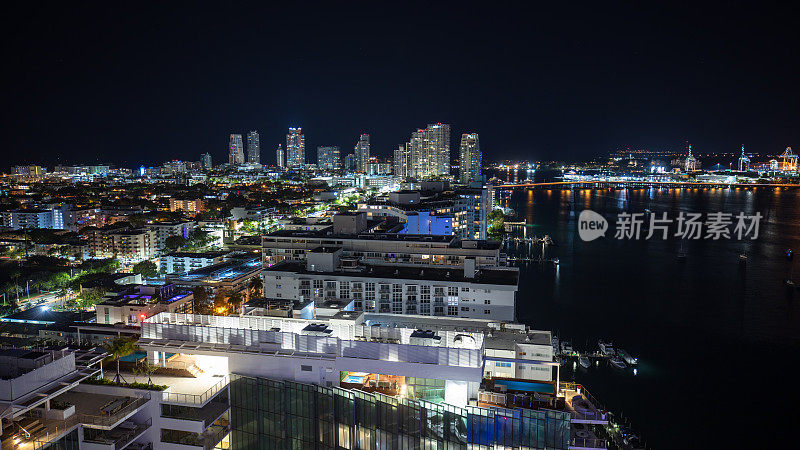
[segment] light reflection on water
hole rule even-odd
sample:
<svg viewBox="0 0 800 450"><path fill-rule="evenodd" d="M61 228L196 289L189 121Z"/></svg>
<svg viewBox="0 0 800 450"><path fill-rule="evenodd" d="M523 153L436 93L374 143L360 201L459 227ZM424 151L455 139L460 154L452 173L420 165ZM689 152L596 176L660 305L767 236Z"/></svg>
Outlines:
<svg viewBox="0 0 800 450"><path fill-rule="evenodd" d="M632 418L654 448L677 448L696 436L725 436L709 445L745 445L748 431L760 427L763 433L776 433L781 419L769 421L760 415L743 413L738 394L755 379L765 376L762 364L768 360L770 383L792 384L792 359L787 357L800 350L800 292L788 293L782 281L788 276L800 278L784 255L787 248L800 249L800 190L746 189L594 189L583 191L519 189L500 202L534 226L528 228L529 235L551 235L558 245L549 248L550 255L560 259L560 266L528 262L521 265L518 318L535 328L550 329L571 340L575 349L595 350L597 338L611 339L641 359L635 378L632 370L620 371L603 364L586 370L578 366L573 375L612 409ZM687 241L687 261L678 263L679 239L624 241L613 240L614 223L619 212L642 212L646 210L676 218L679 212L760 212L764 216L757 241ZM607 218L611 227L605 239L585 243L577 237L577 214L587 207ZM791 408L800 400L792 389L771 401L771 409ZM704 398L714 398L714 408L685 408L698 401L698 392L690 386L702 384ZM512 246L508 255L538 257L540 250L526 251L526 246ZM664 433L663 424L672 421L681 416L681 430ZM749 258L746 267L739 266L738 255L746 251ZM573 376L570 363L561 372L566 377Z"/></svg>

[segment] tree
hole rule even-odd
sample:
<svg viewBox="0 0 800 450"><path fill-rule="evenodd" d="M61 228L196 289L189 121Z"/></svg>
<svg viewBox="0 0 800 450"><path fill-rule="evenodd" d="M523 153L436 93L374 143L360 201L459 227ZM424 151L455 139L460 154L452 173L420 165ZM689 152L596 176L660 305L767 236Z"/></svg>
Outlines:
<svg viewBox="0 0 800 450"><path fill-rule="evenodd" d="M204 287L197 286L193 290L193 294L192 307L195 314L210 314L211 310L210 306L207 292Z"/></svg>
<svg viewBox="0 0 800 450"><path fill-rule="evenodd" d="M134 265L132 271L141 275L146 278L156 278L159 274L158 269L155 263L149 260L145 260Z"/></svg>
<svg viewBox="0 0 800 450"><path fill-rule="evenodd" d="M243 302L243 296L237 292L230 295L227 300L228 306L228 310L232 313L236 311L240 307Z"/></svg>
<svg viewBox="0 0 800 450"><path fill-rule="evenodd" d="M99 288L91 288L89 289L85 289L77 296L75 300L75 304L78 308L83 309L87 309L93 306L103 300L104 294L104 290Z"/></svg>
<svg viewBox="0 0 800 450"><path fill-rule="evenodd" d="M110 358L116 361L116 375L115 382L120 384L120 380L125 381L121 376L120 371L120 358L129 355L134 352L136 347L134 341L129 338L123 337L118 337L106 344L106 349Z"/></svg>
<svg viewBox="0 0 800 450"><path fill-rule="evenodd" d="M252 295L258 298L262 297L263 293L263 280L259 277L255 277L250 280L249 287L251 289Z"/></svg>
<svg viewBox="0 0 800 450"><path fill-rule="evenodd" d="M496 209L489 213L488 217L489 225L487 236L490 239L498 240L502 239L505 232L505 216L502 210Z"/></svg>
<svg viewBox="0 0 800 450"><path fill-rule="evenodd" d="M169 236L164 240L164 244L167 249L174 251L186 245L186 239L181 236Z"/></svg>
<svg viewBox="0 0 800 450"><path fill-rule="evenodd" d="M153 385L151 375L157 371L159 367L155 365L149 363L145 357L142 362L138 364L134 367L134 373L138 375L147 376L148 378L148 385Z"/></svg>

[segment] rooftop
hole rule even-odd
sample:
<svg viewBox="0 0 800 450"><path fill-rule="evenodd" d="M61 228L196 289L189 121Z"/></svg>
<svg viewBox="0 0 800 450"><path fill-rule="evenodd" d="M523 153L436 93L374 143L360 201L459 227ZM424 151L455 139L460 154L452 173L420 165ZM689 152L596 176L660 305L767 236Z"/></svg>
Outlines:
<svg viewBox="0 0 800 450"><path fill-rule="evenodd" d="M189 272L185 274L171 274L167 275L168 281L173 282L208 281L219 281L234 280L261 270L262 264L259 256L255 257L236 259L216 264L195 270Z"/></svg>
<svg viewBox="0 0 800 450"><path fill-rule="evenodd" d="M174 252L168 253L163 256L178 257L203 258L207 258L211 259L221 257L226 255L231 252L225 251L217 251L195 252L182 252Z"/></svg>
<svg viewBox="0 0 800 450"><path fill-rule="evenodd" d="M476 272L474 278L466 277L462 270L452 268L391 266L373 265L368 264L361 266L356 270L325 272L307 270L306 263L297 261L283 260L272 266L264 268L264 272L288 272L306 275L335 275L351 277L400 279L451 282L463 282L493 285L518 286L519 270L509 269L481 269Z"/></svg>
<svg viewBox="0 0 800 450"><path fill-rule="evenodd" d="M331 240L341 239L342 240L356 240L412 242L443 243L449 244L447 248L460 248L471 249L470 245L474 245L476 249L489 250L496 250L500 248L500 241L472 240L463 240L451 235L424 235L392 233L394 232L361 233L357 235L328 233L324 231L290 230L278 230L264 236L265 242L269 242L269 238L311 238ZM464 243L468 243L465 247Z"/></svg>

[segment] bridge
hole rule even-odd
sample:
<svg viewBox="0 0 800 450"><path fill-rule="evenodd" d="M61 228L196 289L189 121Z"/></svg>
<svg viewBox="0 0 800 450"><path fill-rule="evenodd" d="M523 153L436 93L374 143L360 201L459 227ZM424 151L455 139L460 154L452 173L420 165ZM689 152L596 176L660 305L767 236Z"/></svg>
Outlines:
<svg viewBox="0 0 800 450"><path fill-rule="evenodd" d="M656 181L642 180L620 181L604 181L562 181L495 185L494 189L532 188L539 187L550 187L589 188L648 187L691 188L706 188L710 187L719 188L760 188L764 187L783 188L800 188L800 184L782 183L763 183L755 184L715 182L675 181Z"/></svg>

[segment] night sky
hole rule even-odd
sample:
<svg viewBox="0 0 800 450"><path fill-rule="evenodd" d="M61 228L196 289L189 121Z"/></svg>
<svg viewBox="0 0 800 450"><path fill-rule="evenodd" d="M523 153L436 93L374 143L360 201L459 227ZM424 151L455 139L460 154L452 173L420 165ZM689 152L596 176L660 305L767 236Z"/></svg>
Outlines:
<svg viewBox="0 0 800 450"><path fill-rule="evenodd" d="M635 2L564 3L564 8L501 6L501 2L481 2L481 9L458 3L447 5L331 2L329 6L302 5L283 8L222 2L215 6L173 2L115 4L71 2L43 7L19 3L3 13L4 70L2 134L6 167L21 163L112 163L125 167L160 164L169 159L198 160L201 153L210 152L216 164L227 160L228 135L256 129L261 133L262 162L275 163L274 147L284 142L287 126L304 127L308 159L315 163L318 145L338 145L349 154L360 132L371 133L373 154L386 157L416 129L437 121L453 124L452 148L456 150L461 132L479 132L485 161L511 158L578 160L622 148L679 149L688 139L697 153L735 151L744 143L751 152L779 153L790 144L800 151L800 89L798 85L798 20L791 2L779 8L727 4L700 7L693 3L656 6Z"/></svg>

